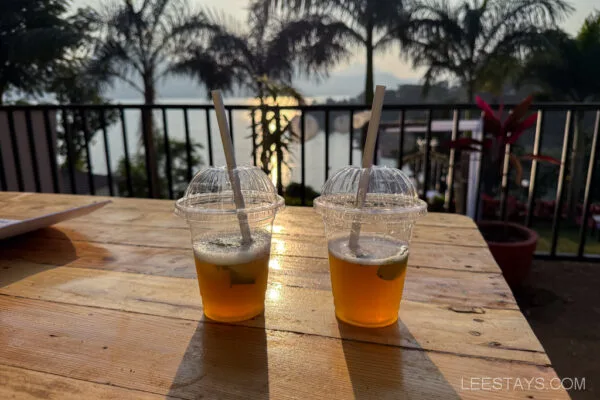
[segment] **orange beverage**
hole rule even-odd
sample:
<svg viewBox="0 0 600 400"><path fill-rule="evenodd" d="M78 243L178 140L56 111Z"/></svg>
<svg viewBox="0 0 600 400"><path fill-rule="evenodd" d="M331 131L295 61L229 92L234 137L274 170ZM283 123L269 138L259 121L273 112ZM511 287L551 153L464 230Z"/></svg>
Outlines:
<svg viewBox="0 0 600 400"><path fill-rule="evenodd" d="M397 322L399 308L404 286L408 257L408 243L383 237L366 235L360 237L359 249L355 251L349 249L349 237L333 239L329 243L329 263L336 316L341 320L350 324L365 327L383 327Z"/></svg>
<svg viewBox="0 0 600 400"><path fill-rule="evenodd" d="M267 285L270 250L270 235L254 233L251 245L241 245L239 235L223 236L210 240L194 243L194 255L200 290L205 315L214 320L224 322L235 322L249 319L263 312L265 296Z"/></svg>

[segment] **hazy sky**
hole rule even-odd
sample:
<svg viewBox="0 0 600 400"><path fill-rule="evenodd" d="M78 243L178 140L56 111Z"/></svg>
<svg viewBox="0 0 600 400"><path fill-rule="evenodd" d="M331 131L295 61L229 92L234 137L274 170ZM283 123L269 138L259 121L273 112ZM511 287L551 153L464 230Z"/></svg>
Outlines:
<svg viewBox="0 0 600 400"><path fill-rule="evenodd" d="M409 63L403 60L400 56L399 50L395 51L390 51L384 55L377 55L375 61L376 70L392 73L400 78L422 78L422 72L412 68ZM245 19L248 0L189 0L192 5L221 11L231 15L236 18L242 21ZM576 11L562 24L563 28L569 33L574 34L578 31L586 17L596 9L600 9L600 4L595 0L571 0L571 4L575 7ZM348 64L338 66L333 72L345 70L350 66L354 72L363 66L364 52L356 49L355 54ZM73 0L74 7L89 5L95 6L104 2L103 0Z"/></svg>

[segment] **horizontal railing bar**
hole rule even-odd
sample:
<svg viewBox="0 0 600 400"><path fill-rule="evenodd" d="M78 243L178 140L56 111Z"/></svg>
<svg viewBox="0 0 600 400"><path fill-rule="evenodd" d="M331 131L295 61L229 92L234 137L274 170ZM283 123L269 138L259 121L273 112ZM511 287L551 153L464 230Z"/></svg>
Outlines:
<svg viewBox="0 0 600 400"><path fill-rule="evenodd" d="M16 110L70 109L74 108L95 110L100 109L151 109L155 110L168 109L215 109L212 104L155 104L151 105L145 104L128 104L112 103L110 104L50 104L28 105L6 105L0 106L0 110L12 109ZM453 109L462 110L477 109L476 104L464 103L453 104L449 103L415 103L411 104L392 104L384 105L382 109L391 111L410 110L444 110ZM347 111L352 110L357 111L370 110L371 105L361 104L348 104L320 105L264 106L268 110L278 109L283 110L314 111ZM537 103L531 105L530 111L544 110L546 111L563 110L596 111L600 106L599 102L592 103ZM240 104L225 105L227 110L248 110L256 109L260 107ZM504 104L505 109L514 108L518 104ZM498 107L494 104L490 104L491 108Z"/></svg>
<svg viewBox="0 0 600 400"><path fill-rule="evenodd" d="M555 261L556 260L568 261L591 262L600 262L600 254L586 254L579 256L574 253L557 253L553 255L549 253L535 253L534 258L538 260L551 260Z"/></svg>

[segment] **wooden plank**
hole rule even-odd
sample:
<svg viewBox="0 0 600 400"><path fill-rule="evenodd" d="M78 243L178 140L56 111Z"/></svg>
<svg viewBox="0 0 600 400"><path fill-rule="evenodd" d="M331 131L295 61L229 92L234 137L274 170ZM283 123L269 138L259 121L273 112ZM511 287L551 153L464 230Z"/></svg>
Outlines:
<svg viewBox="0 0 600 400"><path fill-rule="evenodd" d="M125 244L129 245L155 247L187 249L190 245L190 232L186 229L173 229L141 227L128 225L95 224L74 220L56 225L72 240L84 240L99 243ZM489 253L487 245L479 233L474 230L459 230L453 233L448 233L448 229L431 227L424 232L415 231L412 244L426 244L430 251L439 252L439 245L448 245L448 247L459 247L469 244L474 247L464 247L459 249L460 253L468 252L472 249L484 249L485 253ZM327 258L327 249L322 237L296 236L273 234L273 250L275 254L302 256L310 255L314 257ZM56 231L48 231L46 237L56 237L52 233Z"/></svg>
<svg viewBox="0 0 600 400"><path fill-rule="evenodd" d="M77 231L57 227L30 233L25 236L0 243L0 251L7 256L24 257L44 263L65 263L60 261L74 252L77 247L77 256L81 261L94 260L89 266L93 268L101 261L107 266L140 264L147 268L148 273L165 274L165 270L179 270L182 266L182 262L189 262L190 246L188 237L177 242L177 247L171 247L167 244L151 242L157 247L149 247L139 244L142 240L133 239L131 246L122 243L88 242L92 238ZM416 266L474 272L500 273L500 270L488 249L471 247L465 248L448 245L436 245L414 242L411 246L411 253L408 266ZM313 259L318 261L306 261L310 263L328 259L324 243L314 244L275 236L272 245L272 257L283 257L287 260L294 258Z"/></svg>
<svg viewBox="0 0 600 400"><path fill-rule="evenodd" d="M145 400L159 400L166 398L161 395L148 393L106 385L98 384L51 374L17 368L4 365L0 365L0 399L7 399L32 400L49 399L72 400L115 400L122 399ZM176 398L168 397L167 400Z"/></svg>
<svg viewBox="0 0 600 400"><path fill-rule="evenodd" d="M11 240L0 244L0 267L12 270L0 273L6 279L21 279L20 274L27 276L38 270L44 270L64 265L70 267L147 274L162 276L196 279L195 267L190 250L152 248L106 244L100 245L88 242L40 238L35 235ZM496 273L473 274L468 268L460 271L414 267L410 265L404 295L406 299L417 301L456 306L472 306L492 308L518 308L510 290L501 275ZM329 268L327 259L280 256L274 255L270 261L270 280L284 285L330 290Z"/></svg>
<svg viewBox="0 0 600 400"><path fill-rule="evenodd" d="M23 197L31 195L31 193L11 192L6 192L0 191L0 202L3 202L12 200L18 197Z"/></svg>
<svg viewBox="0 0 600 400"><path fill-rule="evenodd" d="M444 227L450 227L454 229L459 228L464 228L477 229L476 225L472 219L466 216L458 214L442 213L429 213L424 217L419 219L418 223L422 225ZM287 207L280 215L281 218L292 218L296 224L297 217L301 216L303 220L306 218L311 218L310 223L321 222L321 217L316 213L312 207Z"/></svg>
<svg viewBox="0 0 600 400"><path fill-rule="evenodd" d="M107 198L114 202L98 212L80 218L84 221L127 223L143 226L174 227L186 227L185 222L173 214L173 201L123 198ZM104 199L106 197L91 197L67 195L29 194L14 195L5 200L0 196L0 218L12 215L17 218L27 218L35 216L42 212L52 212L61 211L69 207L79 206ZM309 234L323 234L322 218L310 207L288 207L279 215L277 220L284 228L291 223ZM418 225L427 226L476 229L474 222L468 217L456 214L436 213L430 213L418 221Z"/></svg>
<svg viewBox="0 0 600 400"><path fill-rule="evenodd" d="M144 231L155 230L164 234L176 229L184 230L188 229L184 222L171 214L161 213L143 213L135 209L124 210L119 208L118 213L109 205L89 215L70 221L62 223L61 226L77 228L84 225L90 228L93 234L97 227L115 226L131 228ZM443 227L418 223L413 232L413 241L418 242L449 244L464 246L472 246L483 247L487 245L477 229L451 229L447 227ZM315 216L303 220L295 213L290 213L286 216L278 216L274 225L274 233L283 236L306 237L321 240L324 236L323 223ZM53 206L42 210L31 208L25 211L15 210L13 206L0 209L0 218L13 219L25 219L44 213L61 211L66 208L62 206ZM20 207L30 207L27 203Z"/></svg>
<svg viewBox="0 0 600 400"><path fill-rule="evenodd" d="M87 227L89 232L95 235L95 230L108 226L133 228L139 231L147 231L154 230L163 234L171 234L172 230L187 230L185 223L171 213L147 213L141 212L134 208L128 209L115 209L110 205L93 213L61 224L61 226L77 229L83 225ZM426 225L418 222L413 232L413 241L418 242L435 243L483 247L487 246L477 229L452 229L444 226ZM314 215L303 220L296 213L288 212L287 217L285 214L277 217L274 226L274 233L283 236L304 237L321 241L324 236L324 230L322 222ZM19 210L15 207L5 207L0 210L0 218L13 219L25 219L44 213L55 212L65 210L65 206L37 206L32 208L30 204L25 203L18 206L28 210Z"/></svg>
<svg viewBox="0 0 600 400"><path fill-rule="evenodd" d="M548 382L557 376L551 368L514 362L460 357L450 354L427 352L285 332L210 323L196 322L0 296L0 362L16 366L98 383L103 383L188 399L205 398L319 398L344 399L349 397L387 399L427 398L454 399L480 399L483 392L464 390L464 380L483 376L531 378L540 377ZM569 398L564 391L525 389L486 392L486 398L513 398L558 399Z"/></svg>
<svg viewBox="0 0 600 400"><path fill-rule="evenodd" d="M349 327L341 332L334 314L333 299L330 291L288 286L272 282L267 291L265 317L239 323L240 325L306 333L339 338L341 337L396 346L456 353L481 357L491 357L509 360L517 360L544 365L550 363L542 347L519 310L483 309L475 305L447 306L403 300L400 313L401 324L382 329L360 329ZM201 301L196 280L62 267L32 269L22 263L19 267L1 271L0 294L65 303L99 307L193 320L199 320L203 318ZM23 276L24 269L30 271L31 275ZM411 335L417 340L408 340Z"/></svg>

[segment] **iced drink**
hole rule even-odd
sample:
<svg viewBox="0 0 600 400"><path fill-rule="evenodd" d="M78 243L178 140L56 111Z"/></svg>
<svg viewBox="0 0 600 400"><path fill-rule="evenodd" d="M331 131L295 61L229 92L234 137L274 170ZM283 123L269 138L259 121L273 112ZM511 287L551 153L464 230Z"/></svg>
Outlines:
<svg viewBox="0 0 600 400"><path fill-rule="evenodd" d="M332 288L336 315L340 320L354 325L366 327L377 327L386 326L396 322L404 286L408 256L408 243L382 237L366 236L360 238L360 252L356 253L350 249L348 237L344 237L329 241L329 257Z"/></svg>
<svg viewBox="0 0 600 400"><path fill-rule="evenodd" d="M268 273L268 268L270 252L270 236L266 233L254 233L252 242L248 245L241 244L241 236L237 234L225 235L194 244L194 255L201 296L203 300L204 312L208 318L220 321L237 321L251 318L263 312Z"/></svg>
<svg viewBox="0 0 600 400"><path fill-rule="evenodd" d="M339 171L326 182L319 197L315 201L315 208L323 217L327 240L333 299L337 318L349 324L364 327L382 327L395 323L399 316L399 309L405 282L409 252L409 244L416 219L426 213L427 204L420 199L410 179L398 169L374 166L368 169L347 167ZM358 183L363 174L369 174L368 188L363 205L357 206Z"/></svg>
<svg viewBox="0 0 600 400"><path fill-rule="evenodd" d="M267 286L272 226L276 214L283 206L283 198L278 195L271 181L263 171L255 167L237 167L234 171L238 179L245 202L243 209L237 209L234 202L228 170L222 167L209 167L196 174L188 186L185 195L175 203L175 213L187 221L190 228L193 252L204 313L209 318L217 321L228 322L240 321L252 318L263 312Z"/></svg>

